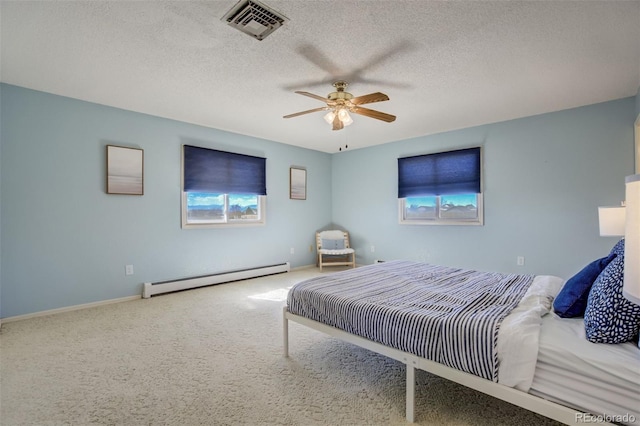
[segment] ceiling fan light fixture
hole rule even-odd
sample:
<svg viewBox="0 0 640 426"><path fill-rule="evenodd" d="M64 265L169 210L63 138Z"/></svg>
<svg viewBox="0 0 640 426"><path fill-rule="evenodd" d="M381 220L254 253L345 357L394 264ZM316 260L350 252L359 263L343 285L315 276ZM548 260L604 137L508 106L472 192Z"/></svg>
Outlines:
<svg viewBox="0 0 640 426"><path fill-rule="evenodd" d="M330 110L324 117L324 120L329 124L331 125L332 124L335 117L335 115L334 111Z"/></svg>
<svg viewBox="0 0 640 426"><path fill-rule="evenodd" d="M348 112L346 109L340 109L339 113L338 111L338 116L344 125L345 126L347 126L353 123L353 121Z"/></svg>
<svg viewBox="0 0 640 426"><path fill-rule="evenodd" d="M283 116L283 118L290 118L318 111L329 111L323 117L326 122L332 126L332 130L340 130L354 122L349 113L353 113L390 123L397 118L393 115L363 107L361 105L377 102L388 101L389 97L383 93L377 92L355 97L350 93L343 91L348 84L342 80L334 83L337 91L331 93L325 98L315 94L303 91L294 92L324 102L326 106L299 112Z"/></svg>

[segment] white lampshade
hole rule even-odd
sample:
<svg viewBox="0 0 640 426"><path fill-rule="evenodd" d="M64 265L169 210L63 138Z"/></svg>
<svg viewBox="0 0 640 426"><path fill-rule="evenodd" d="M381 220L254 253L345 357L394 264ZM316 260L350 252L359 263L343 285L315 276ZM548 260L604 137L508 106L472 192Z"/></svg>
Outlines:
<svg viewBox="0 0 640 426"><path fill-rule="evenodd" d="M630 176L626 177L626 215L625 238L625 253L623 294L627 299L636 304L640 305L640 174Z"/></svg>
<svg viewBox="0 0 640 426"><path fill-rule="evenodd" d="M621 206L608 206L606 207L598 207L600 236L625 236L625 207Z"/></svg>

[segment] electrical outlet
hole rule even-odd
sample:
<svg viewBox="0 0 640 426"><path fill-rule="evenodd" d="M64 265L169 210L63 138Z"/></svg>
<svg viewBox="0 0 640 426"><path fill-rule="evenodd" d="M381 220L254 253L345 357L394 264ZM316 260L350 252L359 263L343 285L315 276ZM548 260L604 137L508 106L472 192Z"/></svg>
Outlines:
<svg viewBox="0 0 640 426"><path fill-rule="evenodd" d="M371 245L371 249L370 249L372 253L375 252L375 246L373 245Z"/></svg>
<svg viewBox="0 0 640 426"><path fill-rule="evenodd" d="M292 254L292 256L295 252L294 248L292 246L290 249L290 254Z"/></svg>
<svg viewBox="0 0 640 426"><path fill-rule="evenodd" d="M517 259L517 265L519 266L523 266L525 264L525 260L524 256L518 256Z"/></svg>
<svg viewBox="0 0 640 426"><path fill-rule="evenodd" d="M310 253L313 252L313 245L309 245L309 251Z"/></svg>
<svg viewBox="0 0 640 426"><path fill-rule="evenodd" d="M134 274L134 270L133 265L126 265L125 268L125 275L132 275Z"/></svg>

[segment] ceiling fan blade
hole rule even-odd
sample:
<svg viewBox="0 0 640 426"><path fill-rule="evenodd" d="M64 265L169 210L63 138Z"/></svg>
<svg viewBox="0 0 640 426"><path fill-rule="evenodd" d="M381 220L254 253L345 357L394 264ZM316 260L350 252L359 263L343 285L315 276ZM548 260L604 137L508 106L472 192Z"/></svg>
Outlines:
<svg viewBox="0 0 640 426"><path fill-rule="evenodd" d="M321 107L309 110L299 112L283 116L283 118L290 118L295 117L306 114L315 112L328 110L330 108L325 106L326 107Z"/></svg>
<svg viewBox="0 0 640 426"><path fill-rule="evenodd" d="M351 112L361 115L380 120L387 122L392 122L396 120L396 116L381 112L362 107L356 107L351 108Z"/></svg>
<svg viewBox="0 0 640 426"><path fill-rule="evenodd" d="M389 97L385 94L378 92L365 95L356 97L351 99L350 102L354 105L358 105L376 102L385 101L389 100Z"/></svg>
<svg viewBox="0 0 640 426"><path fill-rule="evenodd" d="M417 44L412 41L406 40L402 40L386 48L386 49L371 57L366 62L352 68L356 64L343 64L344 60L336 61L335 56L332 52L325 53L318 48L310 44L304 44L297 47L296 51L305 59L326 73L331 78L326 78L305 82L301 82L296 85L290 85L284 88L291 90L302 87L312 87L323 86L328 83L332 83L339 80L343 80L352 83L363 83L375 85L383 85L387 87L410 88L410 84L379 80L365 77L365 74L370 73L377 68L390 61L398 55L407 53L416 49Z"/></svg>
<svg viewBox="0 0 640 426"><path fill-rule="evenodd" d="M383 64L391 61L397 55L415 50L418 46L415 42L408 40L401 40L394 45L388 47L385 51L381 51L376 55L372 56L367 62L356 68L352 72L353 75L358 77L366 72L370 72ZM347 80L350 81L357 81L355 80Z"/></svg>
<svg viewBox="0 0 640 426"><path fill-rule="evenodd" d="M333 125L332 130L340 130L344 128L344 126L343 122L339 119L338 114L335 114L335 116L333 120Z"/></svg>
<svg viewBox="0 0 640 426"><path fill-rule="evenodd" d="M334 55L327 55L314 46L309 44L305 44L300 46L296 49L299 54L316 66L330 75L333 76L340 74L341 70L339 65L330 57Z"/></svg>
<svg viewBox="0 0 640 426"><path fill-rule="evenodd" d="M375 79L360 77L356 80L360 84L366 84L376 86L383 86L393 88L401 89L405 89L412 88L411 84L395 81ZM296 86L299 87L303 87L303 86ZM347 80L350 81L352 80ZM309 86L304 86L305 87Z"/></svg>
<svg viewBox="0 0 640 426"><path fill-rule="evenodd" d="M295 93L310 97L324 102L326 102L329 100L325 97L324 97L307 92L303 91L296 91Z"/></svg>
<svg viewBox="0 0 640 426"><path fill-rule="evenodd" d="M327 77L323 79L315 79L311 80L299 81L295 83L288 84L284 86L280 87L288 92L298 90L302 88L320 87L331 86L332 83L336 81L336 79L332 77Z"/></svg>

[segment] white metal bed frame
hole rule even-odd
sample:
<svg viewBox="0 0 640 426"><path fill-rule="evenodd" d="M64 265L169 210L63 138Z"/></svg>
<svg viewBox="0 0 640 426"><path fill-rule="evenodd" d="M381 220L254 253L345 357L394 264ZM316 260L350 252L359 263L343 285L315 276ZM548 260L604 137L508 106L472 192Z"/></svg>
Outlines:
<svg viewBox="0 0 640 426"><path fill-rule="evenodd" d="M415 368L420 369L468 387L544 416L569 425L585 424L589 421L583 418L584 413L530 394L480 377L454 369L433 361L351 334L339 329L289 312L286 305L283 309L283 332L284 356L289 357L288 321L292 321L324 333L328 335L399 361L406 365L406 420L412 423L415 421ZM614 425L611 423L603 423L601 425Z"/></svg>

